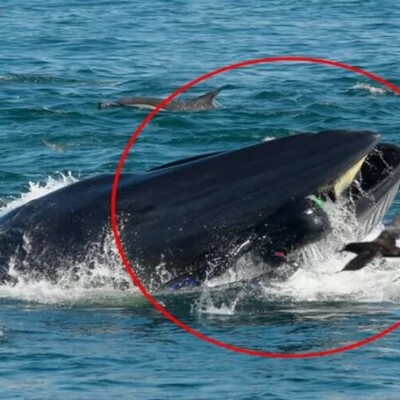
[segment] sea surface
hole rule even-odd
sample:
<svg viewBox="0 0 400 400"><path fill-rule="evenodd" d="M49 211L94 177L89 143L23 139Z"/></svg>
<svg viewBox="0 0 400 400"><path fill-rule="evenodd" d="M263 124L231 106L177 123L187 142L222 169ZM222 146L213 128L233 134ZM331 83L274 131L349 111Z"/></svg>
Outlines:
<svg viewBox="0 0 400 400"><path fill-rule="evenodd" d="M149 111L128 109L97 110L96 103L135 95L164 97L197 76L231 63L262 57L293 55L327 58L360 67L400 86L400 2L385 0L284 0L219 0L88 1L68 0L1 0L0 11L0 214L77 180L115 170L119 157L131 134ZM325 357L305 359L272 359L239 354L217 347L193 337L163 317L133 288L123 292L111 288L91 289L73 281L58 285L26 279L15 286L0 286L0 398L5 399L373 399L398 399L400 391L400 339L398 330L360 349ZM144 130L129 155L124 171L140 172L163 163L204 152L229 149L302 132L316 132L329 129L366 129L381 133L383 140L400 143L400 99L390 89L361 75L333 67L303 63L271 63L243 68L218 75L192 88L181 97L193 97L219 87L225 87L218 99L222 109L193 113L159 113ZM236 346L285 354L323 351L370 337L400 319L400 263L379 262L360 272L336 274L348 259L333 253L312 260L286 282L256 289L244 286L221 290L210 287L188 293L164 295L157 298L173 315L204 334ZM111 239L107 250L114 255L107 260L92 254L100 275L125 274ZM398 195L385 221L400 208Z"/></svg>

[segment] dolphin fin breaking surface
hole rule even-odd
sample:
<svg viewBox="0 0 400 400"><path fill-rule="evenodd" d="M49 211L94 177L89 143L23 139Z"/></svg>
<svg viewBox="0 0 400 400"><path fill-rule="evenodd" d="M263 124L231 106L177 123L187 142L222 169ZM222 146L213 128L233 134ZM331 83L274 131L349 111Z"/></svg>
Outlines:
<svg viewBox="0 0 400 400"><path fill-rule="evenodd" d="M200 111L220 108L221 106L214 100L223 89L223 87L221 87L194 98L190 99L182 99L178 98L173 100L162 109L165 111ZM163 100L162 98L148 97L132 97L128 98L124 98L111 102L101 102L97 103L97 108L102 109L120 107L129 107L147 109L153 109Z"/></svg>

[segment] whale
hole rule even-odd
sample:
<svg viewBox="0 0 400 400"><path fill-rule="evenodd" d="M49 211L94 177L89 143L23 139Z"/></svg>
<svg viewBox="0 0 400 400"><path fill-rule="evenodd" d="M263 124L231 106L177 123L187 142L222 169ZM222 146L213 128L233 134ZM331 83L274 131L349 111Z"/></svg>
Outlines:
<svg viewBox="0 0 400 400"><path fill-rule="evenodd" d="M211 91L197 97L189 99L173 99L170 103L165 105L162 109L164 111L201 111L221 108L221 106L214 100L222 90L224 88L218 88L218 89ZM102 109L120 107L127 107L145 109L153 109L163 100L162 98L148 97L129 97L110 102L97 102L97 108Z"/></svg>
<svg viewBox="0 0 400 400"><path fill-rule="evenodd" d="M394 144L381 142L378 134L364 131L325 131L320 133L298 134L233 150L209 153L171 162L141 173L124 173L120 175L116 212L123 248L138 277L150 292L165 290L179 290L202 285L211 278L218 277L233 266L239 257L246 256L258 258L269 268L268 276L286 280L299 267L286 261L293 252L329 237L332 226L327 204L349 207L356 217L362 234L367 234L381 221L397 193L400 176L400 147ZM110 235L110 195L114 174L103 174L81 180L17 207L0 218L0 281L14 284L21 275L57 283L67 270L73 276L76 266L94 268L87 260L87 255L93 247L100 253L104 242Z"/></svg>

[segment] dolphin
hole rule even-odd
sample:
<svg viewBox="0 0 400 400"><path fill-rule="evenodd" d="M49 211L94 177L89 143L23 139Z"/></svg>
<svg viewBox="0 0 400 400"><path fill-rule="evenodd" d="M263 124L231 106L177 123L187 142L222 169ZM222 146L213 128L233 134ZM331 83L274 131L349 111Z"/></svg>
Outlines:
<svg viewBox="0 0 400 400"><path fill-rule="evenodd" d="M233 150L203 154L170 163L142 173L124 173L120 177L116 210L123 246L126 254L143 284L152 292L167 289L178 290L185 287L202 285L209 277L218 277L235 264L239 257L248 256L259 258L268 266L272 265L271 279L287 265L285 261L293 253L307 245L326 239L331 230L328 202L337 202L339 207L355 207L356 218L368 233L383 217L394 198L400 182L400 146L388 143L380 143L378 134L362 131L327 131L315 134L298 134ZM75 274L75 268L94 268L87 256L94 251L103 257L101 250L110 234L110 195L113 179L112 173L84 179L15 208L0 218L0 281L9 282L26 276L58 282L68 273ZM295 272L294 268L288 270L285 277Z"/></svg>
<svg viewBox="0 0 400 400"><path fill-rule="evenodd" d="M214 100L223 89L222 87L199 96L191 99L175 99L165 106L162 110L167 111L200 111L220 108L221 106ZM162 98L144 97L132 97L128 98L124 98L113 102L99 102L96 108L101 109L119 107L129 107L145 109L153 109L163 100Z"/></svg>
<svg viewBox="0 0 400 400"><path fill-rule="evenodd" d="M394 257L400 257L400 249L396 245L396 241L400 235L400 214L397 214L393 219L391 224L385 229L381 233L375 240L368 242L355 242L347 244L341 251L351 252L357 255L344 267L342 271L355 271L363 268L371 262L374 258L381 257L393 258Z"/></svg>

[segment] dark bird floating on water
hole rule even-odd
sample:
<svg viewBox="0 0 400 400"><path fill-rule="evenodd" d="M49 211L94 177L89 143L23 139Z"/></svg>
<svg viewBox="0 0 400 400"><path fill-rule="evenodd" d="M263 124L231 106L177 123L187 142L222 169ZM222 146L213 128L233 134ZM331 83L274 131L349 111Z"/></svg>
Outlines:
<svg viewBox="0 0 400 400"><path fill-rule="evenodd" d="M208 92L200 96L190 99L180 99L180 98L172 100L169 104L166 104L162 110L167 111L200 111L220 108L221 106L214 100L222 90L222 86L221 88ZM162 98L144 97L132 97L128 98L124 98L111 102L99 102L96 107L100 109L120 107L129 107L147 109L153 109L163 100Z"/></svg>
<svg viewBox="0 0 400 400"><path fill-rule="evenodd" d="M380 257L388 257L386 258L400 257L400 249L396 245L396 241L400 235L400 214L397 214L393 219L392 223L384 230L381 233L375 240L368 242L355 242L347 244L341 251L345 251L355 253L357 256L350 261L344 268L342 271L355 271L363 268L375 258Z"/></svg>

